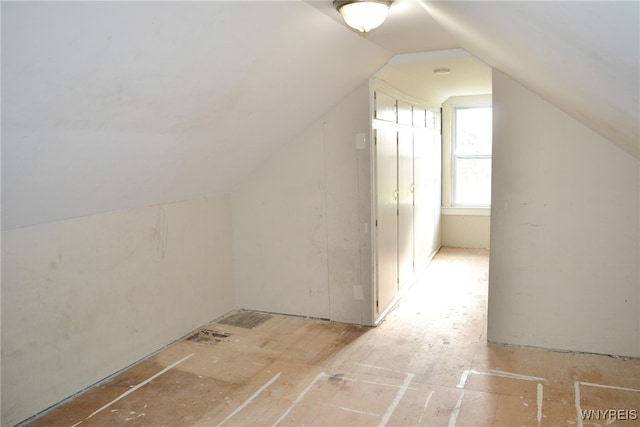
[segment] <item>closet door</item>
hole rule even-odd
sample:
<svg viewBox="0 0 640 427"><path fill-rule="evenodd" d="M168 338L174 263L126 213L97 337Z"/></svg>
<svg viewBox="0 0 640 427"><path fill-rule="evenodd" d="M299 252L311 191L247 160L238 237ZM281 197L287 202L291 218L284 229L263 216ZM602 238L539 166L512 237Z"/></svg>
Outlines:
<svg viewBox="0 0 640 427"><path fill-rule="evenodd" d="M397 102L395 98L391 96L378 92L374 92L374 118L380 120L396 123L397 121Z"/></svg>
<svg viewBox="0 0 640 427"><path fill-rule="evenodd" d="M414 271L414 149L413 132L411 128L400 128L398 135L398 189L399 193L398 204L398 244L399 276L398 281L399 287L404 286L412 278Z"/></svg>
<svg viewBox="0 0 640 427"><path fill-rule="evenodd" d="M432 172L431 176L432 178L434 193L432 203L432 211L434 216L433 231L432 252L440 248L441 242L441 226L440 221L441 217L440 212L442 203L441 199L442 157L442 139L440 127L440 116L438 112L436 115L436 127L431 134L432 150L430 153L431 157L430 161Z"/></svg>
<svg viewBox="0 0 640 427"><path fill-rule="evenodd" d="M434 207L433 156L433 148L432 131L428 129L420 129L415 131L414 148L415 176L414 198L416 248L415 252L416 262L416 270L419 271L425 267L433 250L435 216Z"/></svg>
<svg viewBox="0 0 640 427"><path fill-rule="evenodd" d="M397 120L397 124L403 125L412 126L413 120L413 108L411 104L407 102L400 100L396 100Z"/></svg>
<svg viewBox="0 0 640 427"><path fill-rule="evenodd" d="M377 284L376 317L391 303L397 292L398 286L398 225L397 150L397 132L393 124L377 122L375 131L376 139L376 172L377 202L376 206L377 262Z"/></svg>

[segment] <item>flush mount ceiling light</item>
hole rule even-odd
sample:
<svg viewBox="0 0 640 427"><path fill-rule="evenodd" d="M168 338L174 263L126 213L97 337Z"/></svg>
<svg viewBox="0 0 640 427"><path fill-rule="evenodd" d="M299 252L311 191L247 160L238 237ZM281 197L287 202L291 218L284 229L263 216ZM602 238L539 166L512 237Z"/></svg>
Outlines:
<svg viewBox="0 0 640 427"><path fill-rule="evenodd" d="M351 27L361 32L365 33L381 25L384 21L392 1L378 0L334 0L333 4L341 14L346 24Z"/></svg>

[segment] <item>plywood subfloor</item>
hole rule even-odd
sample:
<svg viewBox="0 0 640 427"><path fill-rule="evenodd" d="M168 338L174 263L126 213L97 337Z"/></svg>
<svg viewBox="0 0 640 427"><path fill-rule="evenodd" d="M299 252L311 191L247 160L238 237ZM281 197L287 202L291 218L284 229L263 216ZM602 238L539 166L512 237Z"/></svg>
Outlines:
<svg viewBox="0 0 640 427"><path fill-rule="evenodd" d="M121 374L108 383L92 389L32 422L31 426L296 426L555 426L639 425L635 418L640 408L640 361L601 356L495 346L486 344L486 323L488 251L442 248L420 283L413 287L379 327L368 328L318 320L276 315L266 318L257 313L241 312L235 316L236 324L227 320L208 325L201 334L182 341Z"/></svg>

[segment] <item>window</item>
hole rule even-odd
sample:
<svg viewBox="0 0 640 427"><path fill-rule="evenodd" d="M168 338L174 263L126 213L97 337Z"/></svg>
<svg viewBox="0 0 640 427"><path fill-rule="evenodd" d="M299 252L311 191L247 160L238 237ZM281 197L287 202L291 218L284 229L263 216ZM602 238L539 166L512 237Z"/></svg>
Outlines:
<svg viewBox="0 0 640 427"><path fill-rule="evenodd" d="M492 107L454 107L454 116L452 153L453 185L453 206L488 207L491 203L492 111Z"/></svg>

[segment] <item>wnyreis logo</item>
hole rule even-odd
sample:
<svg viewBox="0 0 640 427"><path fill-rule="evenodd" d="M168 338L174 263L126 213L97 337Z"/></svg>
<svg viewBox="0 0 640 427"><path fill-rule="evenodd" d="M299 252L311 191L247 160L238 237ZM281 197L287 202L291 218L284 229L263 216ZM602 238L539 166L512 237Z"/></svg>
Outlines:
<svg viewBox="0 0 640 427"><path fill-rule="evenodd" d="M638 419L638 414L637 410L633 409L611 409L601 410L603 409L595 410L591 409L589 410L581 410L581 417L583 421L624 421L628 420L633 421Z"/></svg>

